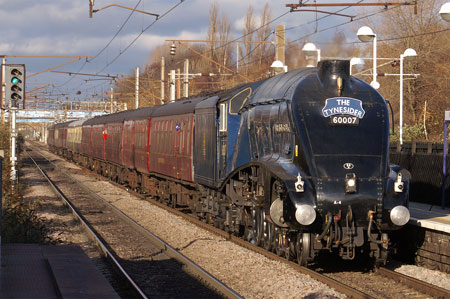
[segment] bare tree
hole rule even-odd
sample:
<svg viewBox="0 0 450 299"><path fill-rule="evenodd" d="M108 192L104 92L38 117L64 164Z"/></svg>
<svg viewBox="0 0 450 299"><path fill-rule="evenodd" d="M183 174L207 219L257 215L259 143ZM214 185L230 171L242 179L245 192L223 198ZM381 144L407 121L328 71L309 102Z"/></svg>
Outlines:
<svg viewBox="0 0 450 299"><path fill-rule="evenodd" d="M257 41L267 41L272 33L271 27L269 25L271 18L271 14L270 7L268 3L266 3L261 14L259 27L257 31L256 36ZM267 51L270 46L265 43L261 43L256 46L255 54L258 58L259 62L259 65L262 65L264 60L267 60ZM271 56L269 59L272 60Z"/></svg>
<svg viewBox="0 0 450 299"><path fill-rule="evenodd" d="M398 57L408 48L414 48L418 54L416 61L404 61L404 73L420 74L416 80L407 75L404 81L403 115L406 128L413 128L417 131L410 138L425 138L424 132L428 130L431 140L442 140L442 126L444 114L444 110L450 108L450 101L448 97L450 90L450 66L448 62L450 58L450 36L445 29L447 24L440 19L438 11L444 0L428 0L418 2L418 15L414 14L413 7L403 6L390 10L383 14L379 20L372 25L379 38L378 57ZM381 84L380 92L392 101L397 115L399 110L399 84L398 77L378 77ZM394 68L389 64L379 68L377 73L400 73L396 63Z"/></svg>
<svg viewBox="0 0 450 299"><path fill-rule="evenodd" d="M248 71L249 63L252 57L252 54L253 44L248 42L254 41L253 40L253 38L256 25L255 24L253 7L251 6L250 5L245 16L245 22L244 27L242 33L243 37L243 41L245 41L249 43L244 43L242 52L242 60L245 64L245 72L247 75Z"/></svg>
<svg viewBox="0 0 450 299"><path fill-rule="evenodd" d="M209 40L209 51L208 55L211 59L216 60L216 54L217 42L216 44L217 37L217 33L219 25L218 14L219 16L219 5L215 1L211 6L209 12L209 19L210 19L208 31L207 36L207 40Z"/></svg>

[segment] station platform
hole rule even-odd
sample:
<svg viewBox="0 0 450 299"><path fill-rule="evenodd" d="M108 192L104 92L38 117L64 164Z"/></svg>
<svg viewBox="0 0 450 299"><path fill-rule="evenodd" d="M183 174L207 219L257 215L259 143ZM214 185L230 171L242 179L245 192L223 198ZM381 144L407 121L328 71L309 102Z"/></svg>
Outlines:
<svg viewBox="0 0 450 299"><path fill-rule="evenodd" d="M57 245L46 245L42 246L35 244L3 244L1 250L0 291L0 298L114 298L120 298L103 275L98 270L89 258L79 246L67 245L55 246Z"/></svg>
<svg viewBox="0 0 450 299"><path fill-rule="evenodd" d="M402 232L403 243L405 248L410 250L411 256L416 264L433 270L439 270L446 273L450 273L450 208L443 209L439 206L414 202L410 202L409 208L411 217L409 223Z"/></svg>
<svg viewBox="0 0 450 299"><path fill-rule="evenodd" d="M410 202L409 207L411 218L409 224L415 225L421 227L438 231L448 233L450 233L450 208L442 209L441 206L420 203L414 202Z"/></svg>

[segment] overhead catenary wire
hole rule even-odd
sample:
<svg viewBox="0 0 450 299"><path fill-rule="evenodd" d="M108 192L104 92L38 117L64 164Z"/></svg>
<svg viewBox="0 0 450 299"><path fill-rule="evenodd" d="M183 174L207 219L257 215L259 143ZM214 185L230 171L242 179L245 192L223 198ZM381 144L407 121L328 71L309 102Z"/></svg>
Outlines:
<svg viewBox="0 0 450 299"><path fill-rule="evenodd" d="M251 34L252 34L262 28L269 25L277 20L278 20L283 17L290 13L293 13L290 11L288 11L271 20L267 23L263 25L258 27L252 31L237 38L229 42L237 41ZM306 23L300 25L287 28L285 31L289 30L315 22L317 21L315 20L314 21L310 21ZM338 12L340 12L349 8L351 6L347 6L337 11ZM215 46L214 50L217 50L227 45L221 45L216 47ZM330 17L330 15L328 15L317 19L318 22L319 21L325 18ZM254 62L255 61L253 61L241 64L241 66L245 66ZM366 0L360 0L356 3L360 3L362 2ZM262 57L264 58L268 58L269 54ZM252 53L247 53L247 54L244 58L248 56ZM235 62L232 66L236 65L236 63ZM305 3L309 2L309 0L306 2ZM345 23L346 24L349 22Z"/></svg>
<svg viewBox="0 0 450 299"><path fill-rule="evenodd" d="M150 24L140 32L136 38L123 50L121 50L117 56L111 61L104 66L100 71L96 72L97 75L103 71L113 63L133 45L142 34L146 31L158 21L167 15L184 2L186 0L180 0L180 2L173 6ZM87 62L90 62L101 54L111 43L118 35L121 31L132 15L133 10L113 37L103 49L101 50L88 61L83 64L78 71L79 73L83 69ZM71 77L71 78L59 86L60 87L64 86L71 81L75 77ZM72 89L72 91L77 90L85 83L82 81L80 85ZM142 0L140 0L135 7L135 8L139 5Z"/></svg>
<svg viewBox="0 0 450 299"><path fill-rule="evenodd" d="M286 50L291 48L295 46L295 44L294 43L301 40L316 34L323 32L340 27L344 25L346 25L352 22L371 17L378 14L383 13L391 9L399 8L399 6L394 6L396 7L392 7L388 8L372 13L353 19L353 21L348 21L322 29L318 31L302 36L294 40L290 41L291 45L286 47ZM242 65L243 66L254 63L256 61L250 61ZM298 26L302 26L312 23L310 22L312 21L300 25ZM268 54L263 58L267 58L273 54ZM291 27L289 28L293 28L295 27Z"/></svg>
<svg viewBox="0 0 450 299"><path fill-rule="evenodd" d="M186 0L180 0L180 2L179 2L173 6L168 10L162 14L155 20L146 27L143 29L141 31L123 50L108 63L98 72L96 73L99 73L103 71L107 68L113 63L131 47L142 35L144 33L153 26L153 25L166 16L183 3Z"/></svg>
<svg viewBox="0 0 450 299"><path fill-rule="evenodd" d="M139 0L137 4L136 4L134 8L122 24L121 26L115 34L107 44L95 55L90 59L87 61L90 62L96 58L102 53L105 51L118 35L122 30L129 20L133 14L134 12L142 1L143 0Z"/></svg>
<svg viewBox="0 0 450 299"><path fill-rule="evenodd" d="M104 52L118 35L122 30L129 20L133 14L134 12L134 10L131 11L131 12L122 24L118 31L117 31L108 43L96 54L90 59L87 59L77 72L79 72L83 69L87 62L90 62L96 58ZM73 77L72 77L66 81L58 86L59 87L61 87L67 84L73 80ZM139 0L137 4L135 5L134 9L136 9L142 1L143 0Z"/></svg>

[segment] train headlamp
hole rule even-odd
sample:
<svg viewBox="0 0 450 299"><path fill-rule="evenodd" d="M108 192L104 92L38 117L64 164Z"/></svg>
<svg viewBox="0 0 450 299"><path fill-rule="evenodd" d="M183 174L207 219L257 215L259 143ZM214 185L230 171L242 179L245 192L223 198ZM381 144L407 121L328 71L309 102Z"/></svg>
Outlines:
<svg viewBox="0 0 450 299"><path fill-rule="evenodd" d="M406 224L410 219L410 215L409 210L405 207L400 205L393 208L390 213L390 218L392 222L393 223L398 226L402 226Z"/></svg>
<svg viewBox="0 0 450 299"><path fill-rule="evenodd" d="M356 175L353 173L348 173L345 178L346 188L345 187L346 193L355 193L356 191Z"/></svg>
<svg viewBox="0 0 450 299"><path fill-rule="evenodd" d="M298 222L303 225L309 225L313 223L316 217L316 213L313 207L309 205L298 205L295 213L295 217Z"/></svg>

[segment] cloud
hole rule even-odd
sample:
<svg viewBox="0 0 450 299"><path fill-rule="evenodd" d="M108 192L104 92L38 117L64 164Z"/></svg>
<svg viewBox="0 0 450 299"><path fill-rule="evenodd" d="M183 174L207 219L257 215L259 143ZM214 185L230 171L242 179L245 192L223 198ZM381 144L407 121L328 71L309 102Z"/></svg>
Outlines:
<svg viewBox="0 0 450 299"><path fill-rule="evenodd" d="M139 40L136 45L136 49L137 48L144 51L149 51L159 45L166 43L166 40L172 40L170 39L179 40L202 40L206 37L206 32L201 32L181 31L179 34L171 36L163 36L151 34L144 34Z"/></svg>
<svg viewBox="0 0 450 299"><path fill-rule="evenodd" d="M10 55L36 55L34 56L43 55L87 55L95 51L107 42L106 38L102 39L96 38L85 38L81 39L77 38L68 38L40 37L37 37L19 41L13 44L11 43L0 43L0 51L3 53L7 53Z"/></svg>

